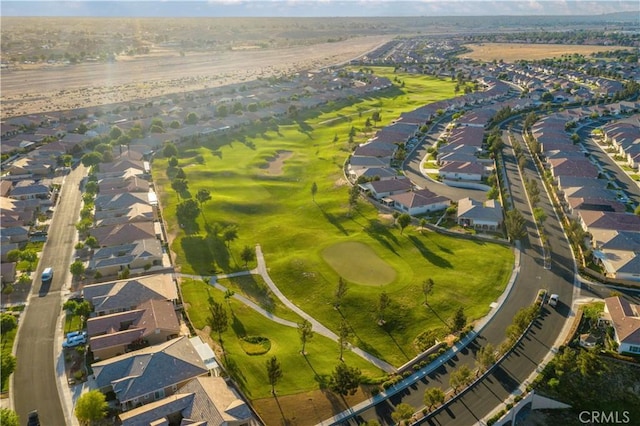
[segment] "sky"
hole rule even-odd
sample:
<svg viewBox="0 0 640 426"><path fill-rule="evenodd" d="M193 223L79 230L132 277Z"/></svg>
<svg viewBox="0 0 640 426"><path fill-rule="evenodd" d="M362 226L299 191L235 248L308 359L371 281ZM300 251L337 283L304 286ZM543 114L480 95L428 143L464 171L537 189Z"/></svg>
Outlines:
<svg viewBox="0 0 640 426"><path fill-rule="evenodd" d="M640 1L602 0L598 1L578 0L573 1L555 0L408 0L208 0L193 1L185 0L124 0L112 1L94 0L72 1L50 0L0 0L0 16L80 16L103 17L118 16L141 17L304 17L361 16L365 17L380 16L467 16L532 15L598 15L619 12L635 13L640 23Z"/></svg>

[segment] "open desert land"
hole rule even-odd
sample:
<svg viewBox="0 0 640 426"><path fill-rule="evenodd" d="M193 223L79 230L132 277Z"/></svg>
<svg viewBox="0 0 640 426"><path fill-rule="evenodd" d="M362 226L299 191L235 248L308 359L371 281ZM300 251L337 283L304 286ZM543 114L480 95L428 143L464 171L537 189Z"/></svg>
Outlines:
<svg viewBox="0 0 640 426"><path fill-rule="evenodd" d="M392 36L366 36L335 42L285 48L254 50L250 49L207 52L188 52L183 56L175 50L152 50L149 54L131 57L124 56L111 63L84 63L76 65L43 65L29 69L3 69L1 74L2 86L0 101L2 105L2 118L39 112L54 111L121 102L164 95L191 91L296 72L307 69L316 69L348 61L365 53L390 40Z"/></svg>
<svg viewBox="0 0 640 426"><path fill-rule="evenodd" d="M468 58L485 61L502 60L508 63L520 60L534 60L557 57L564 55L570 55L575 53L587 56L593 53L623 49L627 50L632 48L625 46L574 45L548 44L530 44L508 43L483 43L481 44L469 44L464 46L472 50L472 52L463 54L462 56Z"/></svg>

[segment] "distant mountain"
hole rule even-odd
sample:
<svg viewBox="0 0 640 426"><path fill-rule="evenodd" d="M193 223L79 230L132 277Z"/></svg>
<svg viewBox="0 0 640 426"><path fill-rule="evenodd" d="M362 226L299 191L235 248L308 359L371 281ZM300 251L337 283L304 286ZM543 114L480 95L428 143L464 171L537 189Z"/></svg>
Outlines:
<svg viewBox="0 0 640 426"><path fill-rule="evenodd" d="M640 3L636 1L489 1L482 0L470 1L438 1L432 2L392 0L370 1L346 0L301 1L269 0L152 1L103 1L99 0L71 1L1 1L1 17L20 16L106 17L325 17L344 16L353 17L422 16L426 17L447 16L523 16L531 15L562 16L584 15L599 20L603 19L621 22L639 22Z"/></svg>

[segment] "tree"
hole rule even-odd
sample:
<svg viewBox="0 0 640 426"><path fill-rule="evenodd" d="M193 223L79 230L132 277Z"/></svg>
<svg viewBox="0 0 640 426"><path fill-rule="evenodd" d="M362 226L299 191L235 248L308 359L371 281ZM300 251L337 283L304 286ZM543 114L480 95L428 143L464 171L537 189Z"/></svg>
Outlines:
<svg viewBox="0 0 640 426"><path fill-rule="evenodd" d="M372 114L371 118L374 122L378 122L381 121L381 115L379 111L374 111Z"/></svg>
<svg viewBox="0 0 640 426"><path fill-rule="evenodd" d="M332 391L344 396L355 394L361 382L362 374L358 368L354 367L350 367L344 363L339 363L333 371L329 381L329 387Z"/></svg>
<svg viewBox="0 0 640 426"><path fill-rule="evenodd" d="M457 370L453 371L450 375L450 385L454 390L455 393L457 393L458 389L463 386L469 384L472 379L472 375L471 371L468 366L464 364Z"/></svg>
<svg viewBox="0 0 640 426"><path fill-rule="evenodd" d="M352 209L356 207L360 192L359 186L356 184L352 186L351 185L349 192L349 201L348 199L349 207L349 215L351 215L351 213Z"/></svg>
<svg viewBox="0 0 640 426"><path fill-rule="evenodd" d="M110 139L114 140L119 138L122 134L122 130L118 127L117 126L113 126L110 131L109 135Z"/></svg>
<svg viewBox="0 0 640 426"><path fill-rule="evenodd" d="M222 340L221 333L227 330L228 324L228 318L227 313L223 305L211 299L209 305L210 316L208 319L208 325L210 326L211 330L218 333L219 340L222 345Z"/></svg>
<svg viewBox="0 0 640 426"><path fill-rule="evenodd" d="M175 156L171 156L168 161L168 164L170 168L174 168L178 166L179 162L176 156L174 155Z"/></svg>
<svg viewBox="0 0 640 426"><path fill-rule="evenodd" d="M241 260L244 262L245 269L247 267L248 263L254 260L255 258L255 253L253 249L247 245L245 245L240 255Z"/></svg>
<svg viewBox="0 0 640 426"><path fill-rule="evenodd" d="M97 422L105 418L108 410L108 405L104 394L98 390L94 389L81 395L77 400L74 412L81 424L86 425L91 425L95 422Z"/></svg>
<svg viewBox="0 0 640 426"><path fill-rule="evenodd" d="M237 227L232 225L233 226L229 226L224 229L222 237L226 244L228 249L230 247L230 243L234 241L238 236L238 232Z"/></svg>
<svg viewBox="0 0 640 426"><path fill-rule="evenodd" d="M178 154L178 150L175 144L171 142L167 142L164 146L163 151L163 155L165 158L169 158L173 156L177 156Z"/></svg>
<svg viewBox="0 0 640 426"><path fill-rule="evenodd" d="M406 403L401 403L396 406L396 408L392 414L392 419L399 425L408 425L409 421L413 416L415 410L412 406Z"/></svg>
<svg viewBox="0 0 640 426"><path fill-rule="evenodd" d="M196 195L196 199L200 205L201 208L204 203L205 203L211 200L211 195L209 190L204 188L199 190L198 191Z"/></svg>
<svg viewBox="0 0 640 426"><path fill-rule="evenodd" d="M0 377L4 385L5 382L14 371L16 366L16 357L12 355L12 354L9 348L3 350L0 357Z"/></svg>
<svg viewBox="0 0 640 426"><path fill-rule="evenodd" d="M399 216L397 220L399 225L401 229L401 234L402 236L403 231L411 222L411 217L408 213L404 213Z"/></svg>
<svg viewBox="0 0 640 426"><path fill-rule="evenodd" d="M283 375L280 364L276 356L272 356L271 358L266 361L266 367L268 379L271 386L271 391L272 395L275 395L275 386Z"/></svg>
<svg viewBox="0 0 640 426"><path fill-rule="evenodd" d="M425 390L423 402L427 406L430 411L433 406L444 403L445 398L445 394L443 390L434 386L433 388L429 388Z"/></svg>
<svg viewBox="0 0 640 426"><path fill-rule="evenodd" d="M535 207L533 210L533 215L536 222L541 225L542 223L546 220L547 216L543 209L540 207Z"/></svg>
<svg viewBox="0 0 640 426"><path fill-rule="evenodd" d="M343 355L344 349L346 349L348 345L348 341L351 335L351 330L347 322L343 319L340 324L339 329L338 337L338 341L340 348L340 360L343 361Z"/></svg>
<svg viewBox="0 0 640 426"><path fill-rule="evenodd" d="M228 109L226 105L222 104L223 105L219 105L216 110L216 115L220 117L226 117L228 114Z"/></svg>
<svg viewBox="0 0 640 426"><path fill-rule="evenodd" d="M176 215L180 223L193 222L198 216L200 212L200 209L196 201L192 199L189 199L182 202L177 206Z"/></svg>
<svg viewBox="0 0 640 426"><path fill-rule="evenodd" d="M466 316L464 313L464 309L463 307L459 307L454 314L454 315L452 319L452 330L454 331L458 331L462 330L465 326L467 321Z"/></svg>
<svg viewBox="0 0 640 426"><path fill-rule="evenodd" d="M169 127L173 129L178 129L180 128L180 124L178 120L174 120L170 123Z"/></svg>
<svg viewBox="0 0 640 426"><path fill-rule="evenodd" d="M85 241L85 245L93 249L98 248L99 246L99 244L97 240L94 236L89 235L86 239Z"/></svg>
<svg viewBox="0 0 640 426"><path fill-rule="evenodd" d="M311 322L304 318L303 321L298 323L298 330L300 338L302 345L301 353L306 356L305 347L306 343L311 340L314 334L312 328Z"/></svg>
<svg viewBox="0 0 640 426"><path fill-rule="evenodd" d="M505 225L507 233L512 240L518 240L526 235L525 220L523 216L519 210L512 209L506 213L505 221Z"/></svg>
<svg viewBox="0 0 640 426"><path fill-rule="evenodd" d="M2 408L0 411L0 424L3 426L20 426L19 418L16 412L10 409L6 408Z"/></svg>
<svg viewBox="0 0 640 426"><path fill-rule="evenodd" d="M428 305L428 297L433 291L434 285L434 281L430 278L429 278L422 282L422 291L425 298L425 305Z"/></svg>
<svg viewBox="0 0 640 426"><path fill-rule="evenodd" d="M384 291L380 294L378 304L378 324L382 326L385 322L384 317L384 312L385 310L388 306L390 302L390 299L388 295Z"/></svg>
<svg viewBox="0 0 640 426"><path fill-rule="evenodd" d="M480 371L484 371L490 367L496 362L495 349L491 343L487 343L487 345L480 348L477 353L476 358L476 363Z"/></svg>
<svg viewBox="0 0 640 426"><path fill-rule="evenodd" d="M423 233L425 228L426 228L427 223L426 219L422 218L419 223L420 228L420 232L421 234Z"/></svg>
<svg viewBox="0 0 640 426"><path fill-rule="evenodd" d="M335 308L339 308L343 298L347 291L347 285L343 278L339 276L339 279L334 295L335 298L334 305Z"/></svg>
<svg viewBox="0 0 640 426"><path fill-rule="evenodd" d="M79 260L75 260L70 266L70 271L75 278L77 278L81 276L85 271L86 270L85 266L83 262Z"/></svg>
<svg viewBox="0 0 640 426"><path fill-rule="evenodd" d="M313 202L315 202L315 195L317 194L318 188L316 183L315 180L312 184L311 189L311 193Z"/></svg>
<svg viewBox="0 0 640 426"><path fill-rule="evenodd" d="M179 194L180 194L187 190L188 188L188 182L186 179L182 178L176 178L172 180L171 185L174 190Z"/></svg>
<svg viewBox="0 0 640 426"><path fill-rule="evenodd" d="M14 315L6 313L2 313L0 316L0 333L3 334L7 333L17 328L17 321Z"/></svg>
<svg viewBox="0 0 640 426"><path fill-rule="evenodd" d="M98 152L89 152L91 153L84 154L81 159L81 163L86 167L91 167L97 165L101 163L103 159L103 155Z"/></svg>
<svg viewBox="0 0 640 426"><path fill-rule="evenodd" d="M189 113L188 113L185 119L185 123L188 124L192 125L197 124L197 123L199 119L196 113L192 112L191 112Z"/></svg>

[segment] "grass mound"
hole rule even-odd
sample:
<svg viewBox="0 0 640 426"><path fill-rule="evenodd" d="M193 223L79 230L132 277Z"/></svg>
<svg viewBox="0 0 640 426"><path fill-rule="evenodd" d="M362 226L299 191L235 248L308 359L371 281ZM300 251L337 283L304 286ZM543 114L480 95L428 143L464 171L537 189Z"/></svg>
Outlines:
<svg viewBox="0 0 640 426"><path fill-rule="evenodd" d="M261 336L246 336L240 340L240 345L244 351L248 355L262 355L268 352L271 348L271 342L268 338Z"/></svg>
<svg viewBox="0 0 640 426"><path fill-rule="evenodd" d="M359 242L342 242L330 246L322 251L322 258L341 276L353 283L370 286L381 286L392 282L396 277L396 270L382 259L366 244Z"/></svg>

